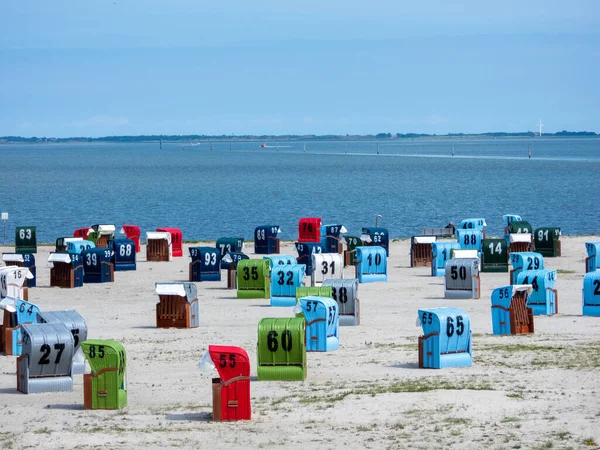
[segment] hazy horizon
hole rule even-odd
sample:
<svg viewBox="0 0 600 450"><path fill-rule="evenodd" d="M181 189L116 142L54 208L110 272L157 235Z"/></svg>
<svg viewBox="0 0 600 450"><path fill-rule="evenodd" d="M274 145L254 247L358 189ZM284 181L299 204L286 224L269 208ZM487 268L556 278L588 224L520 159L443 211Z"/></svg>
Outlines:
<svg viewBox="0 0 600 450"><path fill-rule="evenodd" d="M0 6L4 24L0 31L0 136L90 137L150 135L241 135L421 133L434 134L538 131L536 125L541 118L547 134L564 130L600 132L597 120L599 109L600 3L587 0L568 3L537 0L525 3L514 0L491 5L470 0L451 4L438 0L403 4L389 0L369 2L368 6L359 1L303 2L302 6L268 1L202 5L192 1L110 0L84 4L70 0L60 0L50 3L34 0L25 4L3 2Z"/></svg>

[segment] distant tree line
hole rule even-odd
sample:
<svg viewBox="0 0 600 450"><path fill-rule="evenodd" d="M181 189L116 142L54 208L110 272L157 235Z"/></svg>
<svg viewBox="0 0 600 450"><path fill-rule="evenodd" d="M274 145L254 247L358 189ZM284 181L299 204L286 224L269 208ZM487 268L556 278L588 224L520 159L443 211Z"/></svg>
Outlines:
<svg viewBox="0 0 600 450"><path fill-rule="evenodd" d="M537 133L530 131L526 132L492 132L476 134L450 133L442 135L419 133L395 133L382 133L363 135L239 135L235 136L231 135L150 135L128 136L110 136L94 138L86 137L75 137L61 138L8 136L0 137L0 143L38 143L95 142L112 142L121 143L166 142L213 141L243 141L247 140L262 141L326 140L358 140L381 139L433 138L464 137L535 137ZM544 133L543 136L566 137L591 137L598 136L596 132L584 131L570 131L564 130L556 133Z"/></svg>

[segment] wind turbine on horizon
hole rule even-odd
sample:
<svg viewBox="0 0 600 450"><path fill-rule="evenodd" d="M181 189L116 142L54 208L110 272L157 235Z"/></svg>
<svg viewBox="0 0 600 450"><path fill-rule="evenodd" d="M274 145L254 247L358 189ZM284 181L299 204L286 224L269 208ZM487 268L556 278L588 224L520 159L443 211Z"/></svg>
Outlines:
<svg viewBox="0 0 600 450"><path fill-rule="evenodd" d="M542 134L542 127L544 126L542 122L542 119L540 119L539 124L536 125L539 127L539 135L541 138Z"/></svg>

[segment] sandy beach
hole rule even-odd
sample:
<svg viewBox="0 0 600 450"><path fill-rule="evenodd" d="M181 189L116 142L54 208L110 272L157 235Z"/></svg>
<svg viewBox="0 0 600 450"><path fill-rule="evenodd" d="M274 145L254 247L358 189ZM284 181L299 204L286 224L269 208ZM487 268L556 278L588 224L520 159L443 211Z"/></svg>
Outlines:
<svg viewBox="0 0 600 450"><path fill-rule="evenodd" d="M545 258L546 269L559 269L556 285L559 297L559 315L535 317L535 334L526 336L492 336L490 296L493 289L508 284L509 273L481 273L482 294L479 300L443 300L444 279L431 277L429 268L410 268L410 240L394 241L390 250L388 282L363 284L359 287L361 326L340 328L340 349L329 353L307 353L308 375L304 382L251 382L252 421L212 422L211 373L199 371L197 363L209 344L242 346L252 361L252 376L256 375L257 322L263 317L290 317L293 309L269 307L269 300L237 300L234 290L226 290L226 271L221 282L197 282L201 325L194 329L156 329L154 283L161 281L187 281L189 258L185 257L162 263L145 262L145 246L138 255L137 271L115 273L115 283L88 284L76 289L50 288L48 255L53 246L37 248L37 287L29 290L29 299L43 310L75 309L88 320L88 338L118 340L127 350L128 407L118 411L83 410L82 375L75 376L73 392L24 395L16 390L16 356L0 356L0 449L38 448L147 448L355 448L600 448L600 317L581 317L585 243L597 237L562 237L562 258ZM423 332L416 324L418 308L455 306L469 312L473 337L473 367L435 370L418 368L417 339ZM296 255L292 242L284 243L280 253ZM246 245L246 253L255 259L252 243ZM344 276L353 278L354 267L347 267ZM14 248L2 247L2 252L12 252Z"/></svg>

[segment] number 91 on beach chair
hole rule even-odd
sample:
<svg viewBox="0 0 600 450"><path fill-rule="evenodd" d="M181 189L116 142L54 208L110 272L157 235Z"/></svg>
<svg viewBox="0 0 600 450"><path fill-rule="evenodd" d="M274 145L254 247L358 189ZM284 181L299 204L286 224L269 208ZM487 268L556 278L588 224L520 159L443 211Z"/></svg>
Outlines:
<svg viewBox="0 0 600 450"><path fill-rule="evenodd" d="M356 247L356 260L357 262L355 271L356 277L360 283L365 283L381 281L387 281L387 260L386 251L383 247L375 246L369 247Z"/></svg>
<svg viewBox="0 0 600 450"><path fill-rule="evenodd" d="M494 335L523 334L530 334L534 332L534 321L532 309L527 307L527 302L528 296L532 291L531 285L511 285L498 288L493 291L491 297L492 326Z"/></svg>
<svg viewBox="0 0 600 450"><path fill-rule="evenodd" d="M306 362L305 329L305 319L298 317L293 318L262 318L258 325L258 336L257 349L258 365L257 372L258 380L305 380L307 371Z"/></svg>
<svg viewBox="0 0 600 450"><path fill-rule="evenodd" d="M419 363L419 368L471 367L472 363L472 341L469 316L466 311L455 308L434 308L418 310L418 320L423 330L423 336L420 336L418 341Z"/></svg>
<svg viewBox="0 0 600 450"><path fill-rule="evenodd" d="M122 344L111 340L86 340L82 345L83 352L91 368L91 374L84 374L84 409L121 409L127 405L126 368L126 351Z"/></svg>

